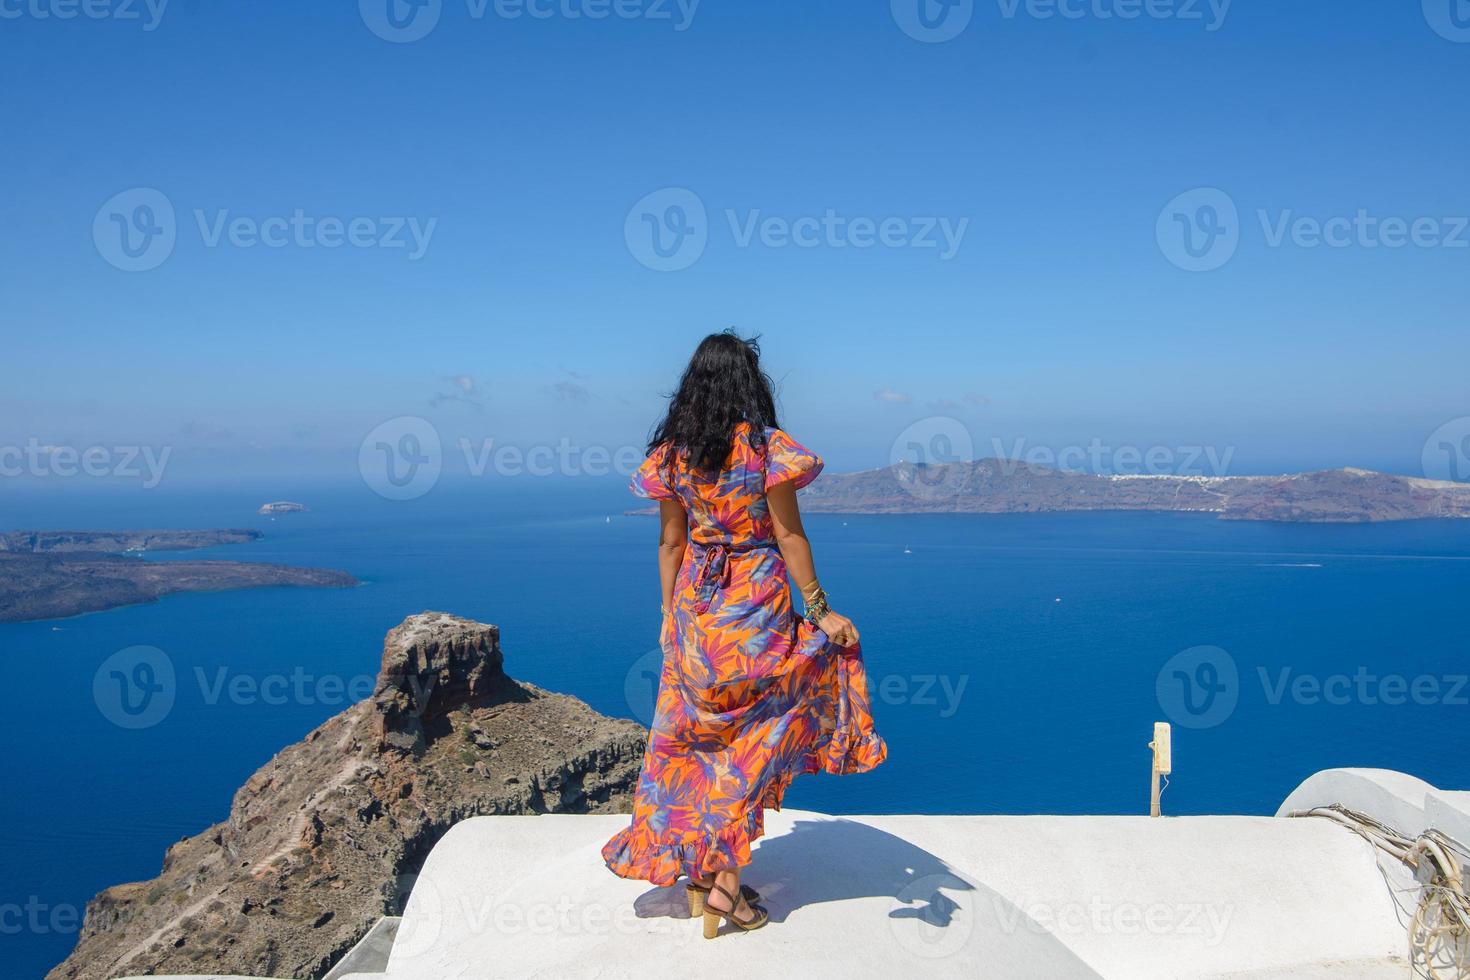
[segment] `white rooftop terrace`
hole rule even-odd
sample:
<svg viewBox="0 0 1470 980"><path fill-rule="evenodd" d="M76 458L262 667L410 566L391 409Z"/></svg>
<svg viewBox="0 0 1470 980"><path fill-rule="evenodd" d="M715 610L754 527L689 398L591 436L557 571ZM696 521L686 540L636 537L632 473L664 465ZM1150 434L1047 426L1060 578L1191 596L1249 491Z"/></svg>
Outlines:
<svg viewBox="0 0 1470 980"><path fill-rule="evenodd" d="M1286 813L1336 803L1374 816L1413 837L1432 825L1462 842L1470 839L1470 793L1441 791L1408 775L1380 770L1330 770L1311 777L1289 797L1276 817L984 816L833 816L793 810L767 814L767 828L745 880L763 894L773 920L765 929L706 941L689 915L682 884L668 889L616 878L602 867L599 848L628 818L614 815L473 818L456 825L431 852L401 919L384 919L330 974L331 980L444 980L503 977L530 978L817 975L1036 978L1402 978L1408 974L1408 915L1418 900L1418 885L1406 868L1346 828L1322 817L1286 818Z"/></svg>

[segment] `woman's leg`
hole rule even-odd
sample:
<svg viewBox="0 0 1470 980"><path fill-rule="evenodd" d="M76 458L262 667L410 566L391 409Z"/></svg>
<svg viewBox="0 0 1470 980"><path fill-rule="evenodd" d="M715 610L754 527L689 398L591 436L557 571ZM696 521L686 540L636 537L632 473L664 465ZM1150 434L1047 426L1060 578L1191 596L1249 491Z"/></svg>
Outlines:
<svg viewBox="0 0 1470 980"><path fill-rule="evenodd" d="M731 900L728 896L736 896L735 917L742 920L749 919L753 913L741 890L741 870L737 868L718 872L714 877L714 886L706 900L706 907L725 914L731 911Z"/></svg>

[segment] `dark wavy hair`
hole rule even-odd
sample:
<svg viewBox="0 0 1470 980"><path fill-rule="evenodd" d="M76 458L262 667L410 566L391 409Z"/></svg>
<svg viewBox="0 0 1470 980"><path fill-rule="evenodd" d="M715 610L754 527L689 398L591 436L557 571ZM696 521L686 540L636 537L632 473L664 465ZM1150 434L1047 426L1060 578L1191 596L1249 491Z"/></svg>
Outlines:
<svg viewBox="0 0 1470 980"><path fill-rule="evenodd" d="M742 338L731 329L707 336L700 342L671 397L667 416L656 426L648 445L649 454L666 441L699 469L720 470L730 454L735 427L742 421L750 423L752 444L763 445L765 427L779 427L770 378L760 369L758 337Z"/></svg>

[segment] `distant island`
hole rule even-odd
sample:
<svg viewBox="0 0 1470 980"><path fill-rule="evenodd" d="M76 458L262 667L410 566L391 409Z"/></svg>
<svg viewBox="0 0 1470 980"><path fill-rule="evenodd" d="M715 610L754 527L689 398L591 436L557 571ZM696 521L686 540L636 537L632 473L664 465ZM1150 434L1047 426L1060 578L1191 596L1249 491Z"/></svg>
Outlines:
<svg viewBox="0 0 1470 980"><path fill-rule="evenodd" d="M333 570L215 560L151 562L135 557L148 551L187 550L258 540L260 531L228 529L224 530L68 531L0 531L0 623L57 618L154 601L164 595L186 591L208 591L272 586L349 587L359 583L351 574Z"/></svg>
<svg viewBox="0 0 1470 980"><path fill-rule="evenodd" d="M252 542L262 537L262 532L250 529L225 529L219 530L69 531L22 531L0 532L0 553L117 553L162 550L176 551Z"/></svg>
<svg viewBox="0 0 1470 980"><path fill-rule="evenodd" d="M1166 511L1212 513L1229 520L1354 523L1416 519L1470 517L1470 485L1346 468L1279 476L1236 476L1104 475L1055 469L1013 460L990 458L984 460L927 465L902 463L880 469L824 476L803 492L803 509L814 512L877 513L1013 513L1083 511Z"/></svg>
<svg viewBox="0 0 1470 980"><path fill-rule="evenodd" d="M307 510L304 504L288 501L277 501L264 504L256 512L261 515L272 515L290 513L303 512Z"/></svg>
<svg viewBox="0 0 1470 980"><path fill-rule="evenodd" d="M1470 485L1346 468L1277 476L1104 475L1056 469L1007 459L987 459L940 464L896 464L883 468L847 473L828 473L801 492L802 508L808 512L872 514L947 513L1003 514L1093 511L1209 512L1227 520L1334 523L1359 523L1435 518L1470 518ZM656 514L655 508L639 508L627 514Z"/></svg>

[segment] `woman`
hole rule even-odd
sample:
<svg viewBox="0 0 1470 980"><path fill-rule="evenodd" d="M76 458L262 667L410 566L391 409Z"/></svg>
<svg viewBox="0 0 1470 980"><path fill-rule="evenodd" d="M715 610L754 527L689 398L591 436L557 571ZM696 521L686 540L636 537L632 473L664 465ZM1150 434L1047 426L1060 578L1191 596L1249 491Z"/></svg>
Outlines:
<svg viewBox="0 0 1470 980"><path fill-rule="evenodd" d="M655 716L636 796L632 825L604 845L607 867L622 876L669 886L685 875L692 914L703 915L704 936L714 938L722 920L748 932L767 923L756 892L740 884L741 868L751 861L750 844L763 833L763 809L779 808L784 791L798 774L820 771L842 774L869 770L884 761L887 747L873 730L856 625L831 609L817 579L795 492L818 476L823 461L779 429L769 380L760 369L758 347L729 331L706 337L696 350L633 482L634 493L659 500L663 663ZM800 586L805 616L795 615L788 576Z"/></svg>

